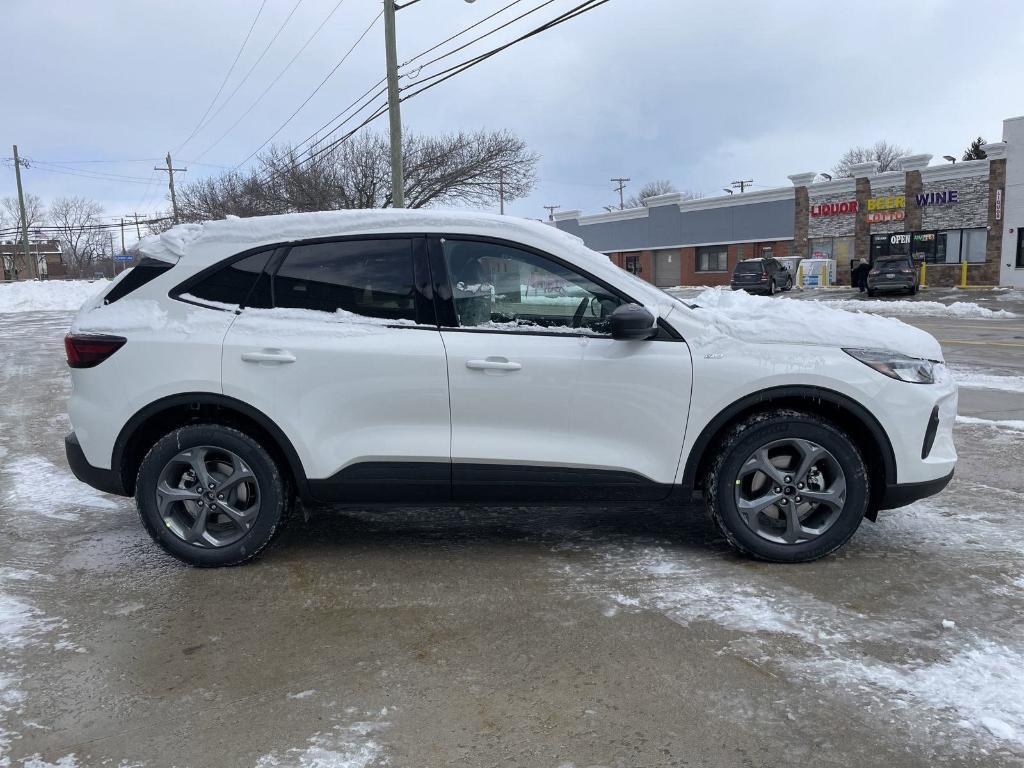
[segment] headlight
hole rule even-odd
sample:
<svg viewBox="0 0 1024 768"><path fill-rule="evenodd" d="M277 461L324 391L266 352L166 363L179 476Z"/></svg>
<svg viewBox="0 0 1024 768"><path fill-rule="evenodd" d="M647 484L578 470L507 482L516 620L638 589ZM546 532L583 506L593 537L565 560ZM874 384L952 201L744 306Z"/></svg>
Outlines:
<svg viewBox="0 0 1024 768"><path fill-rule="evenodd" d="M844 348L845 352L863 363L885 375L905 382L931 384L935 382L935 373L934 364L929 360L911 357L897 353L881 350L849 348Z"/></svg>

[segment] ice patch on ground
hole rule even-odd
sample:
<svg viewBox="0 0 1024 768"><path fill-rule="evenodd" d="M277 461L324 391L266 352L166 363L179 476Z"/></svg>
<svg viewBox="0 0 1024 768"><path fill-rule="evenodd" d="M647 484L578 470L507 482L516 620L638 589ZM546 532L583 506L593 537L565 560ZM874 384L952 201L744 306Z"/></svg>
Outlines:
<svg viewBox="0 0 1024 768"><path fill-rule="evenodd" d="M337 725L330 732L313 734L305 748L293 748L280 752L276 750L259 758L255 764L256 768L278 768L282 767L297 768L366 768L379 761L383 762L384 750L381 744L368 736L375 731L387 726L387 722L359 722L347 726Z"/></svg>
<svg viewBox="0 0 1024 768"><path fill-rule="evenodd" d="M78 510L83 507L102 509L118 509L120 505L113 499L80 482L65 469L59 468L47 459L37 455L18 456L5 464L2 471L7 476L4 497L11 509L22 510L24 516L38 515L49 518L69 522L79 519Z"/></svg>
<svg viewBox="0 0 1024 768"><path fill-rule="evenodd" d="M1018 317L1015 313L1004 310L992 310L972 302L963 302L959 301L946 304L934 301L886 300L869 299L865 300L853 299L812 299L814 303L845 310L867 312L884 315L965 318L1000 318L1005 319Z"/></svg>
<svg viewBox="0 0 1024 768"><path fill-rule="evenodd" d="M704 291L684 305L696 304L699 308L691 310L694 318L705 325L708 334L701 341L708 345L725 336L746 341L756 340L866 348L884 348L913 356L936 360L943 360L941 349L935 338L926 332L893 318L823 306L821 302L752 296L743 291L715 288ZM770 339L766 338L766 329L770 329Z"/></svg>
<svg viewBox="0 0 1024 768"><path fill-rule="evenodd" d="M1024 431L1024 420L993 420L968 416L958 415L955 422L959 424L987 427L1015 431Z"/></svg>
<svg viewBox="0 0 1024 768"><path fill-rule="evenodd" d="M954 377L959 387L970 389L991 389L1011 392L1024 393L1024 376L1000 375L988 373L971 368L957 367L951 369Z"/></svg>
<svg viewBox="0 0 1024 768"><path fill-rule="evenodd" d="M303 691L296 693L290 693L286 695L288 699L300 700L308 698L312 696L316 693L316 689L311 689Z"/></svg>
<svg viewBox="0 0 1024 768"><path fill-rule="evenodd" d="M87 301L97 295L109 285L110 281L105 279L96 281L76 280L67 280L25 281L0 284L0 314L45 311L75 311Z"/></svg>
<svg viewBox="0 0 1024 768"><path fill-rule="evenodd" d="M856 696L864 691L865 684L881 688L906 707L955 713L959 725L977 731L984 729L997 738L1024 747L1024 653L986 640L956 653L948 660L931 663L920 661L902 666L873 661L836 658L802 662L805 672L814 672Z"/></svg>

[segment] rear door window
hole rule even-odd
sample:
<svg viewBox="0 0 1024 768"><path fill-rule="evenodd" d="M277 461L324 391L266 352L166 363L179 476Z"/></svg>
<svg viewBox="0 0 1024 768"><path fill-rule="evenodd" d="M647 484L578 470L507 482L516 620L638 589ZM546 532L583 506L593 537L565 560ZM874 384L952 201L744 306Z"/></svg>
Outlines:
<svg viewBox="0 0 1024 768"><path fill-rule="evenodd" d="M412 241L406 238L340 241L302 245L291 248L273 279L273 301L275 307L312 310L333 313L342 310L363 316L395 320L416 321L416 297L413 262Z"/></svg>
<svg viewBox="0 0 1024 768"><path fill-rule="evenodd" d="M232 262L209 274L184 290L180 296L185 299L199 299L226 305L266 307L270 306L269 288L264 270L275 249L262 251ZM261 291L254 290L259 282L263 287Z"/></svg>
<svg viewBox="0 0 1024 768"><path fill-rule="evenodd" d="M763 263L759 261L755 262L739 262L736 266L735 273L762 273L764 269Z"/></svg>

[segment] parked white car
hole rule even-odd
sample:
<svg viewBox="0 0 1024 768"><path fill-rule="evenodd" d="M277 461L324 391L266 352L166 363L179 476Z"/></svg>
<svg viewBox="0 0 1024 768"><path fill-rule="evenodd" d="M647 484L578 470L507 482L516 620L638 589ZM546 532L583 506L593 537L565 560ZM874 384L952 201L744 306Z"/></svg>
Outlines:
<svg viewBox="0 0 1024 768"><path fill-rule="evenodd" d="M702 307L683 303L620 269L570 235L538 222L466 212L351 211L229 220L181 226L142 242L143 259L79 312L65 343L73 381L66 455L77 477L102 491L135 496L143 523L158 545L185 562L208 566L238 564L262 550L282 526L296 499L355 504L664 503L682 506L700 492L717 525L737 549L762 559L784 562L808 561L835 551L852 536L862 519L940 491L951 478L956 458L952 438L957 392L932 336L895 320L725 292Z"/></svg>

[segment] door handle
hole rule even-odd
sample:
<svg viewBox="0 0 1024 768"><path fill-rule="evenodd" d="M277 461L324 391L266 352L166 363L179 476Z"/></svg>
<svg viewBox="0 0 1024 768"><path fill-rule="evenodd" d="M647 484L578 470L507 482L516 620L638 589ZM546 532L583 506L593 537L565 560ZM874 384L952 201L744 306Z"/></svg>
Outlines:
<svg viewBox="0 0 1024 768"><path fill-rule="evenodd" d="M289 352L282 350L264 350L264 351L242 352L241 359L246 362L259 363L292 363L296 361L296 357Z"/></svg>
<svg viewBox="0 0 1024 768"><path fill-rule="evenodd" d="M489 358L482 360L470 360L466 362L466 367L473 370L519 371L522 367L520 363L509 361L505 358Z"/></svg>

